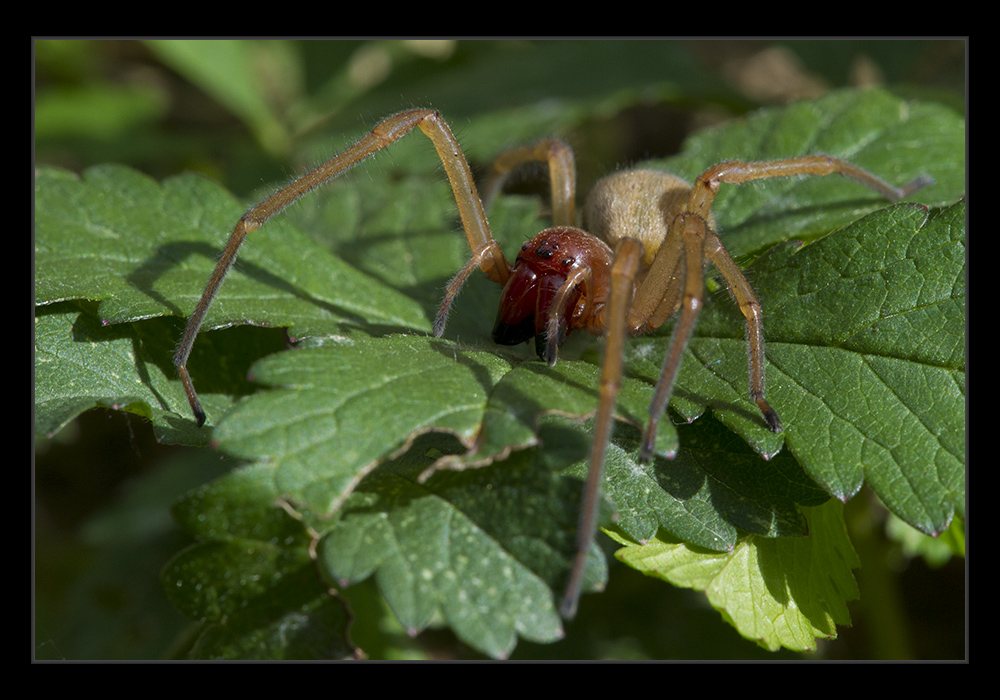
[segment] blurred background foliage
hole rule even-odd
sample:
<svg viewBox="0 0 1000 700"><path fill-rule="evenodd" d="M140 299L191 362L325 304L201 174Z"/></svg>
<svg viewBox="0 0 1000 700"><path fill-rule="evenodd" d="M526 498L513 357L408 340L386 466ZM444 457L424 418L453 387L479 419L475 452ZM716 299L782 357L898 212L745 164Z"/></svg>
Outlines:
<svg viewBox="0 0 1000 700"><path fill-rule="evenodd" d="M447 116L474 165L483 165L502 148L550 133L565 137L577 151L582 191L599 175L622 164L675 154L692 131L738 117L760 107L815 97L843 87L883 86L904 97L939 102L965 115L967 47L963 40L911 41L142 41L36 40L34 47L34 162L79 172L91 165L113 162L130 165L160 179L185 171L201 172L247 199L322 160L388 114L413 106L435 107ZM55 436L35 436L35 657L42 659L168 659L183 642L189 623L167 603L158 575L165 560L187 544L167 512L175 497L234 467L215 452L156 444L148 425L124 412L92 411ZM809 659L959 659L965 657L965 559L933 554L935 543L902 532L864 492L848 504L847 519L864 568L857 572L863 598L850 607L855 624ZM793 659L793 653L768 654L738 636L697 593L674 589L620 567L606 591L569 626L567 639L556 645L519 644L514 658ZM399 628L367 582L347 592L357 619L380 620L380 625L355 625L352 638L372 658L475 658L448 631L429 631L412 640ZM488 124L489 143L476 138Z"/></svg>

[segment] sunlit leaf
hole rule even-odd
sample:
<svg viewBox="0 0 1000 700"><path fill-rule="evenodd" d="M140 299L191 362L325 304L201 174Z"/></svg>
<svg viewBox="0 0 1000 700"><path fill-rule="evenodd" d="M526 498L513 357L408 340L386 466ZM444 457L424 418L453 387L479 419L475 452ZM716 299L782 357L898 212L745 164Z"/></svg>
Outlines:
<svg viewBox="0 0 1000 700"><path fill-rule="evenodd" d="M806 509L810 537L767 539L753 536L742 539L731 553L708 555L678 540L657 540L640 547L617 535L612 535L624 546L615 556L638 570L664 579L675 585L704 591L712 605L745 637L772 651L782 647L800 651L814 651L817 638L836 638L836 625L851 624L846 603L859 597L852 571L860 565L844 529L840 504L831 501L823 506Z"/></svg>

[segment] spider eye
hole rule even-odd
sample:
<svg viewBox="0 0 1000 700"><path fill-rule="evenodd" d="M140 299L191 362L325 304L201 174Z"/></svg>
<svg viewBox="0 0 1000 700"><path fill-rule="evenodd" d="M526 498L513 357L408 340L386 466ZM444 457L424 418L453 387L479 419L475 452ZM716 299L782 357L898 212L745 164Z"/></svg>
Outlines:
<svg viewBox="0 0 1000 700"><path fill-rule="evenodd" d="M559 249L559 243L551 243L547 240L542 238L539 242L534 252L536 257L541 260L548 260L552 258Z"/></svg>

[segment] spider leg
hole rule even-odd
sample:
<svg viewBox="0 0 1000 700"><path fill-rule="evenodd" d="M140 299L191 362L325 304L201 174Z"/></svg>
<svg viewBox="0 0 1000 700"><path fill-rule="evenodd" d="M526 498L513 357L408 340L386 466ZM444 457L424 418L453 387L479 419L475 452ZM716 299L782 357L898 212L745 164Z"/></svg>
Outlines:
<svg viewBox="0 0 1000 700"><path fill-rule="evenodd" d="M627 333L626 321L636 275L643 250L641 242L631 238L623 238L618 243L611 269L611 281L609 297L605 309L607 334L600 383L600 399L595 422L595 429L577 533L577 548L561 609L562 616L570 620L575 614L582 587L587 558L596 533L600 497L604 476L604 464L607 447L613 430L614 411L621 383L624 350Z"/></svg>
<svg viewBox="0 0 1000 700"><path fill-rule="evenodd" d="M571 271L553 299L548 312L546 339L544 358L549 366L555 366L557 359L558 347L569 328L561 328L569 299L579 285L583 285L587 298L593 298L593 270L588 266L580 266Z"/></svg>
<svg viewBox="0 0 1000 700"><path fill-rule="evenodd" d="M638 289L629 312L629 325L634 333L646 332L659 327L675 314L679 307L684 286L682 277L684 246L680 233L671 227L659 248L647 275Z"/></svg>
<svg viewBox="0 0 1000 700"><path fill-rule="evenodd" d="M489 263L490 258L496 256L503 260L503 255L499 245L491 238L484 246L478 249L473 249L471 258L449 282L447 286L432 327L434 336L439 338L443 335L452 304L467 279L476 268L480 268Z"/></svg>
<svg viewBox="0 0 1000 700"><path fill-rule="evenodd" d="M898 188L859 167L841 159L821 154L757 162L729 161L709 168L696 179L686 208L687 212L701 216L704 222L710 221L711 206L721 183L739 184L758 179L806 175L821 176L836 174L855 180L891 201L897 201L932 183L933 179L924 174ZM747 321L747 347L750 393L760 409L769 428L776 433L782 431L782 424L777 414L764 397L764 339L760 302L745 277L726 250L715 232L707 226L705 253L724 277ZM648 433L643 452L651 448Z"/></svg>
<svg viewBox="0 0 1000 700"><path fill-rule="evenodd" d="M197 424L203 426L206 417L186 366L195 340L211 305L236 257L245 237L297 199L395 142L417 127L433 142L451 185L475 264L462 272L451 284L443 306L448 306L464 280L476 265L494 281L503 284L509 276L509 267L499 247L492 237L483 207L468 163L457 141L443 118L434 110L414 109L391 116L381 122L368 134L342 152L273 194L247 211L237 223L200 299L188 321L174 360ZM446 307L442 316L448 316Z"/></svg>
<svg viewBox="0 0 1000 700"><path fill-rule="evenodd" d="M857 181L890 201L897 201L934 182L933 178L924 174L898 188L857 166L835 157L821 154L755 162L730 161L713 166L700 175L695 182L688 205L688 211L700 214L707 220L713 200L721 183L739 184L754 180L803 175L823 176L833 174L838 174Z"/></svg>
<svg viewBox="0 0 1000 700"><path fill-rule="evenodd" d="M703 302L704 288L704 273L703 266L705 242L709 230L704 219L700 216L681 213L674 220L670 229L680 232L683 244L682 270L683 278L683 295L681 299L681 316L673 331L659 381L654 392L654 396L649 408L649 418L643 437L640 453L640 462L649 462L652 458L659 419L663 414L671 396L684 351L691 337Z"/></svg>
<svg viewBox="0 0 1000 700"><path fill-rule="evenodd" d="M488 206L499 192L508 176L520 166L533 162L548 163L551 194L552 218L554 226L575 226L575 203L576 181L575 161L572 149L562 141L555 139L547 139L532 145L511 149L500 154L494 161L489 175L483 187L483 202Z"/></svg>
<svg viewBox="0 0 1000 700"><path fill-rule="evenodd" d="M750 396L755 400L770 430L774 432L782 432L782 424L777 414L765 398L764 339L761 305L751 286L714 231L709 230L709 234L706 244L706 255L723 276L747 321L747 352Z"/></svg>

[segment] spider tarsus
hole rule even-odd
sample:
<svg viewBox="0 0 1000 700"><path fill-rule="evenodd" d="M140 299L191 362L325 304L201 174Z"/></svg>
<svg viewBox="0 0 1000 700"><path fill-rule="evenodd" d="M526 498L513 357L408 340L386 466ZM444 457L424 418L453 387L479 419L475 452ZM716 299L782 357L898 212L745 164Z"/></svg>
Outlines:
<svg viewBox="0 0 1000 700"><path fill-rule="evenodd" d="M558 347L556 343L550 339L552 336L548 336L545 343L544 358L549 367L553 367L557 364L558 354Z"/></svg>
<svg viewBox="0 0 1000 700"><path fill-rule="evenodd" d="M904 198L923 188L935 183L934 178L926 174L922 174L899 189L900 193L899 199Z"/></svg>
<svg viewBox="0 0 1000 700"><path fill-rule="evenodd" d="M770 415L765 415L765 420L770 430L775 433L781 433L783 430L783 426L781 420L773 411Z"/></svg>
<svg viewBox="0 0 1000 700"><path fill-rule="evenodd" d="M442 337L446 326L449 313L449 309L442 307L436 316L432 326L433 337L438 338Z"/></svg>
<svg viewBox="0 0 1000 700"><path fill-rule="evenodd" d="M757 402L765 421L768 427L772 432L779 433L783 431L783 426L781 421L774 409L763 399L759 398Z"/></svg>
<svg viewBox="0 0 1000 700"><path fill-rule="evenodd" d="M198 428L202 427L206 421L206 415L195 390L186 366L187 356L179 350L174 359L174 363L180 376L180 377Z"/></svg>
<svg viewBox="0 0 1000 700"><path fill-rule="evenodd" d="M651 463L655 446L655 441L657 429L655 425L651 423L647 428L644 434L638 460L640 464L647 464Z"/></svg>
<svg viewBox="0 0 1000 700"><path fill-rule="evenodd" d="M562 328L558 317L549 318L544 336L544 359L550 367L556 365L558 356L558 348L565 339L566 335Z"/></svg>

